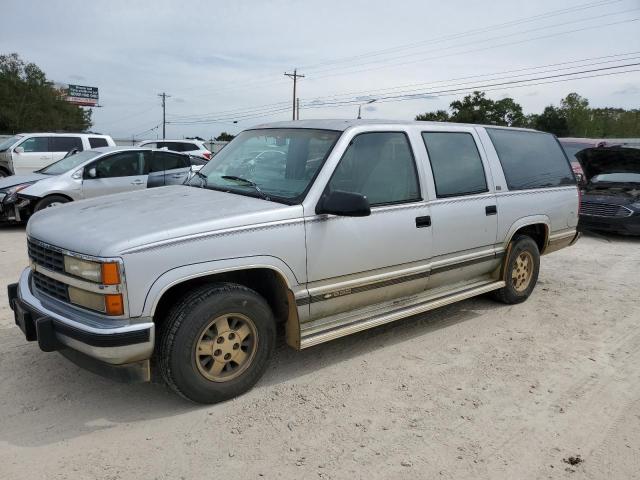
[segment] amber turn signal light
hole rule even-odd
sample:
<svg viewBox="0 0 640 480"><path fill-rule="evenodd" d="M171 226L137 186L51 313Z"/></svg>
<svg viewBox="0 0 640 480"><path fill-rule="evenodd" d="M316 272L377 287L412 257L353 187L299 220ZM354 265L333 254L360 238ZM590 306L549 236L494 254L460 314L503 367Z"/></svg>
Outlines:
<svg viewBox="0 0 640 480"><path fill-rule="evenodd" d="M124 314L124 310L123 299L122 294L106 294L105 297L105 310L107 315L118 316Z"/></svg>
<svg viewBox="0 0 640 480"><path fill-rule="evenodd" d="M117 263L103 263L102 266L102 283L105 285L116 285L120 284L119 267Z"/></svg>

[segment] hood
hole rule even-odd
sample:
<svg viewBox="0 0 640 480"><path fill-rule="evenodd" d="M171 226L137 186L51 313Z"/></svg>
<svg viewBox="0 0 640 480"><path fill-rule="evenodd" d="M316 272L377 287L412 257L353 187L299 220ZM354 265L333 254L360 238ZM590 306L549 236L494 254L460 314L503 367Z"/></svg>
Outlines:
<svg viewBox="0 0 640 480"><path fill-rule="evenodd" d="M595 176L600 174L621 173L636 173L640 174L640 149L619 147L606 147L602 148L588 148L575 153L583 168L585 174L585 178L588 182Z"/></svg>
<svg viewBox="0 0 640 480"><path fill-rule="evenodd" d="M13 186L25 183L30 183L51 177L46 175L37 173L30 173L32 174L18 175L14 175L2 178L0 178L0 190L4 190Z"/></svg>
<svg viewBox="0 0 640 480"><path fill-rule="evenodd" d="M290 206L251 197L211 190L184 186L168 186L100 197L67 204L38 212L29 221L26 232L29 236L47 243L79 253L97 256L117 256L127 249L169 239L228 228L299 217L302 213L302 206Z"/></svg>

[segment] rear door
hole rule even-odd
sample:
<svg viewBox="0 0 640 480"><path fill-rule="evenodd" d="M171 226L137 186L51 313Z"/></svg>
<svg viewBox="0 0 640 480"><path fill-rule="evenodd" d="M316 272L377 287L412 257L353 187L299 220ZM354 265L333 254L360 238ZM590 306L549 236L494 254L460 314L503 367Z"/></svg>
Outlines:
<svg viewBox="0 0 640 480"><path fill-rule="evenodd" d="M49 137L39 136L35 137L28 137L15 147L13 152L13 170L16 175L25 174L38 170L52 163L52 157L49 148ZM15 151L19 146L24 150L20 153Z"/></svg>
<svg viewBox="0 0 640 480"><path fill-rule="evenodd" d="M181 185L188 178L191 167L188 156L166 151L154 151L151 163L153 172L150 172L148 187L164 185Z"/></svg>
<svg viewBox="0 0 640 480"><path fill-rule="evenodd" d="M495 268L495 254L493 250L496 242L498 210L488 163L473 128L455 127L449 129L436 128L423 130L421 134L429 160L435 198L431 202L433 241L432 259L434 263L433 273L448 271L447 281L454 281L457 274L462 280L482 274ZM430 279L430 286L434 286Z"/></svg>
<svg viewBox="0 0 640 480"><path fill-rule="evenodd" d="M83 151L83 145L80 137L66 136L49 137L49 148L51 155L52 162L58 161L66 156L71 150Z"/></svg>
<svg viewBox="0 0 640 480"><path fill-rule="evenodd" d="M103 157L85 168L82 188L83 198L90 198L110 194L147 188L147 164L150 151L125 151Z"/></svg>

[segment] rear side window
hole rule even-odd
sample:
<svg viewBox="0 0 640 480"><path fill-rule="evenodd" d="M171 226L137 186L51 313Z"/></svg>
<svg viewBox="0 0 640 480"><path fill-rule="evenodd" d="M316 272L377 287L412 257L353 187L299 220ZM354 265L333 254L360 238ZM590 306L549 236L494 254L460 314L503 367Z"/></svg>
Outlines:
<svg viewBox="0 0 640 480"><path fill-rule="evenodd" d="M436 193L438 198L474 194L488 191L485 174L481 158L472 135L464 132L423 132L422 136L426 146L433 175L436 189Z"/></svg>
<svg viewBox="0 0 640 480"><path fill-rule="evenodd" d="M57 136L55 137L50 137L49 142L50 152L68 152L74 149L81 151L83 150L82 140L78 137L65 137Z"/></svg>
<svg viewBox="0 0 640 480"><path fill-rule="evenodd" d="M404 133L396 132L373 132L360 134L354 137L336 169L328 185L330 190L338 190L361 194L366 196L372 206L417 201L421 199L415 163L408 139Z"/></svg>
<svg viewBox="0 0 640 480"><path fill-rule="evenodd" d="M186 156L176 154L168 152L156 151L154 154L154 163L156 164L161 163L163 170L170 170L189 167L190 165Z"/></svg>
<svg viewBox="0 0 640 480"><path fill-rule="evenodd" d="M89 137L89 143L91 148L95 148L104 147L108 146L108 142L105 138L95 137Z"/></svg>
<svg viewBox="0 0 640 480"><path fill-rule="evenodd" d="M575 184L575 179L569 163L560 145L554 136L548 133L486 128L488 133L494 145L503 169L509 190L517 190L554 187Z"/></svg>

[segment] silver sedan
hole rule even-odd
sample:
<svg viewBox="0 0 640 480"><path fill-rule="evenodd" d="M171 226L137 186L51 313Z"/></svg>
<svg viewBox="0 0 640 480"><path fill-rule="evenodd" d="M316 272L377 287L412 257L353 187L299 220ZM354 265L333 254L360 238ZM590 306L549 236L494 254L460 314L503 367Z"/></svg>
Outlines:
<svg viewBox="0 0 640 480"><path fill-rule="evenodd" d="M68 202L110 194L143 189L154 186L181 184L187 179L192 171L198 169L206 161L187 155L164 151L133 147L103 147L76 153L31 174L12 176L0 179L0 221L24 221L34 212Z"/></svg>

